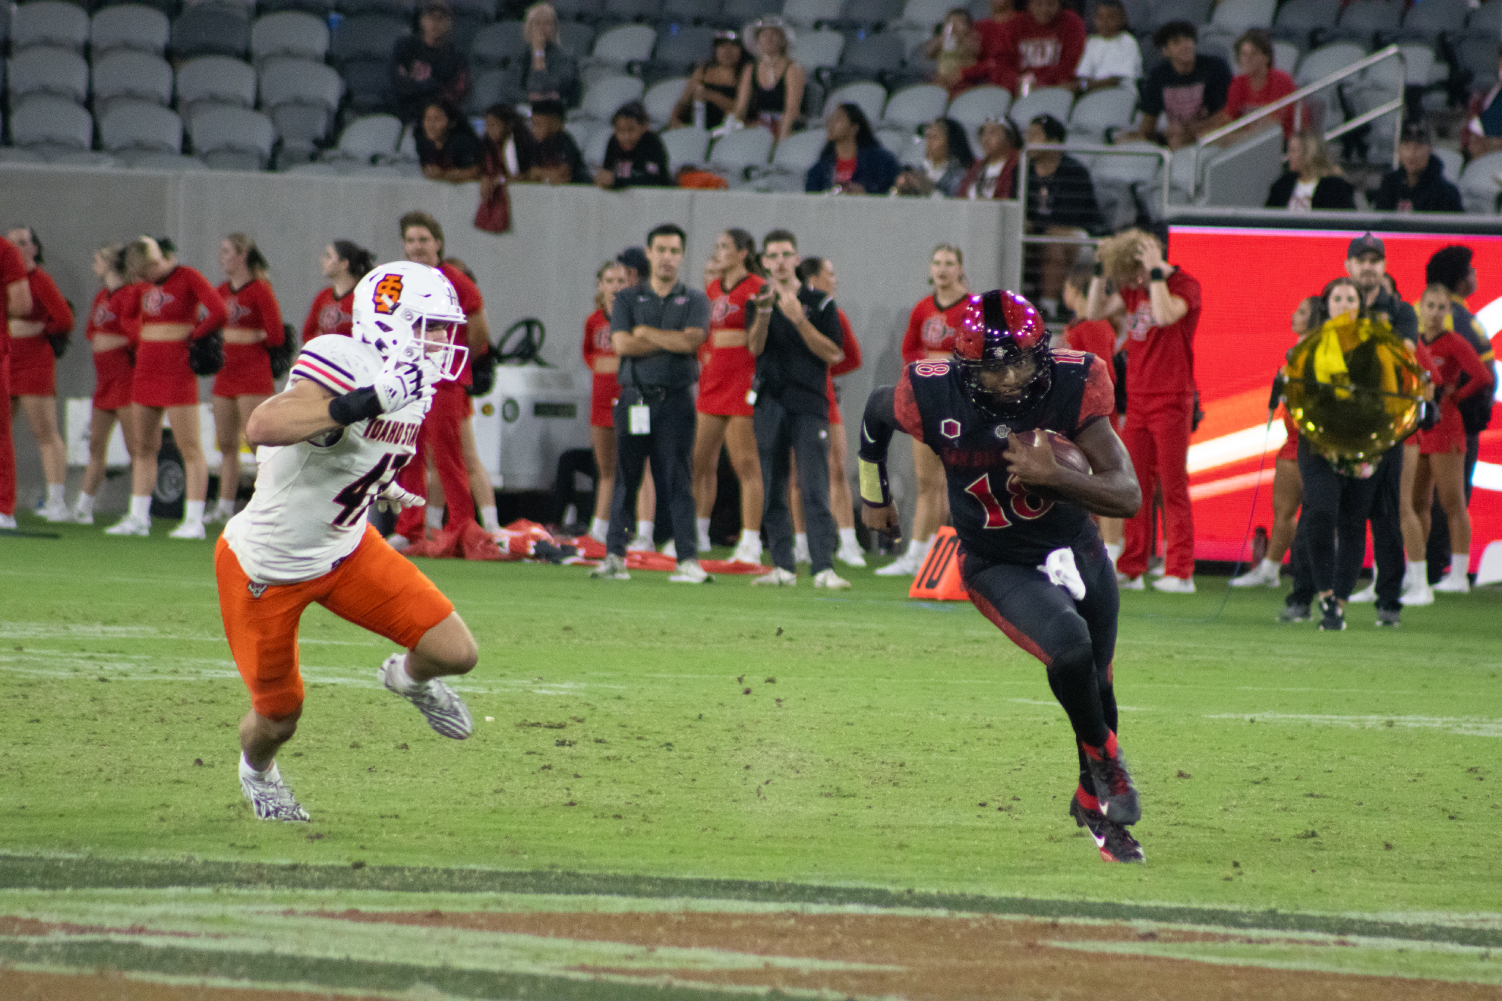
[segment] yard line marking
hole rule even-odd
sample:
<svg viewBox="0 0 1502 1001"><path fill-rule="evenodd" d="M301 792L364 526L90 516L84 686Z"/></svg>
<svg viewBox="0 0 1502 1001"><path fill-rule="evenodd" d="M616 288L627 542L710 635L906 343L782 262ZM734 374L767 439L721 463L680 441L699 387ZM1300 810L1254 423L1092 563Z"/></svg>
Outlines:
<svg viewBox="0 0 1502 1001"><path fill-rule="evenodd" d="M1202 718L1246 720L1253 719L1259 722L1297 722L1357 728L1399 727L1425 729L1438 729L1461 735L1489 737L1502 737L1502 719L1479 717L1460 717L1377 715L1294 714L1271 712L1247 712L1243 713L1209 714Z"/></svg>

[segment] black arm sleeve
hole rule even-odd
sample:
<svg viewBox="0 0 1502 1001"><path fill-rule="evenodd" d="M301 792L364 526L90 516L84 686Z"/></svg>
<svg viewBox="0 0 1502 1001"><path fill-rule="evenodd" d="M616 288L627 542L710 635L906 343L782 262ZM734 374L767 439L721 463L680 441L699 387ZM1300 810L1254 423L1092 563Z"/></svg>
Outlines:
<svg viewBox="0 0 1502 1001"><path fill-rule="evenodd" d="M886 468L886 461L892 436L900 427L895 414L893 386L875 388L868 399L863 417L860 438L859 461L860 492L863 503L880 508L892 502Z"/></svg>

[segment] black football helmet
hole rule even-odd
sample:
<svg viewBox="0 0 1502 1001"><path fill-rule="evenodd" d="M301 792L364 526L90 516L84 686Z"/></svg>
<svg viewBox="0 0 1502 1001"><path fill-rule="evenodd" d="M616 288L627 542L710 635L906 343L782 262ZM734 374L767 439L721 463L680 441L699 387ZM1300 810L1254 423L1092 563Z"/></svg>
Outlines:
<svg viewBox="0 0 1502 1001"><path fill-rule="evenodd" d="M987 419L1014 419L1030 412L1040 403L1051 387L1053 367L1048 333L1035 307L1019 294L1003 290L993 290L983 294L971 296L955 339L954 360L970 403ZM998 370L1022 363L1028 358L1035 362L1033 374L1013 392L1005 395L986 389L980 376L987 370Z"/></svg>

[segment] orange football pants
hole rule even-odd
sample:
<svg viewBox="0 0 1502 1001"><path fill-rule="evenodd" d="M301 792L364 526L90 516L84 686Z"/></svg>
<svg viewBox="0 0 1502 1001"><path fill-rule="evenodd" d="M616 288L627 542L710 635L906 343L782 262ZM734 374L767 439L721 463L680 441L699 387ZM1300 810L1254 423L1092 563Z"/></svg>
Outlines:
<svg viewBox="0 0 1502 1001"><path fill-rule="evenodd" d="M251 694L254 711L269 719L282 719L302 707L305 689L300 675L297 637L301 615L308 605L316 602L339 616L411 650L426 632L450 616L455 607L415 565L391 548L370 526L355 551L329 573L309 581L288 585L258 585L245 574L236 556L221 536L215 548L215 567L224 629L237 667Z"/></svg>

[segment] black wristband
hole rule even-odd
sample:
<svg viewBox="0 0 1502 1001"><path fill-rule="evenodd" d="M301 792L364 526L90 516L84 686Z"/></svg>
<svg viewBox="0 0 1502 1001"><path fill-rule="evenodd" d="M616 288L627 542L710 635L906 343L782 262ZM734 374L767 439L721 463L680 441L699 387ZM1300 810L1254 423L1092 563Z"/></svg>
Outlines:
<svg viewBox="0 0 1502 1001"><path fill-rule="evenodd" d="M1092 265L1092 276L1099 278L1104 277L1104 264L1098 260Z"/></svg>
<svg viewBox="0 0 1502 1001"><path fill-rule="evenodd" d="M336 397L329 402L328 409L330 418L342 426L347 426L361 420L377 417L383 412L378 395L373 387L364 387Z"/></svg>
<svg viewBox="0 0 1502 1001"><path fill-rule="evenodd" d="M1150 270L1150 281L1155 282L1164 281L1166 276L1164 270L1161 268L1156 267Z"/></svg>

